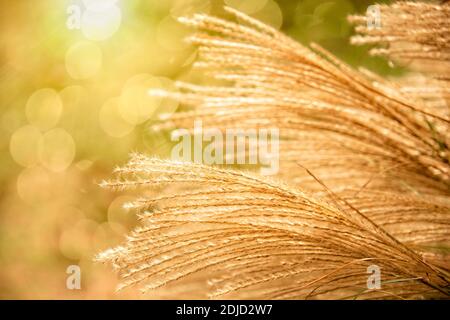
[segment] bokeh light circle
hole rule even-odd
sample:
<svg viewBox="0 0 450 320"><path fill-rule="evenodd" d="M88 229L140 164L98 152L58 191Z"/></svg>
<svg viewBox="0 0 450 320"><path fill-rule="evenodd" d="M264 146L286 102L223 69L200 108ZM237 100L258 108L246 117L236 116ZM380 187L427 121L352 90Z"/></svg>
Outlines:
<svg viewBox="0 0 450 320"><path fill-rule="evenodd" d="M21 199L26 202L33 205L41 204L47 201L51 198L51 180L47 171L43 168L39 166L35 166L33 167L24 169L19 175L17 179L17 192Z"/></svg>
<svg viewBox="0 0 450 320"><path fill-rule="evenodd" d="M122 90L120 98L119 112L122 118L129 123L134 125L142 123L150 119L154 113L160 106L162 98L148 95L149 89L161 87L161 81L156 77L146 74L140 74L133 77L126 82Z"/></svg>
<svg viewBox="0 0 450 320"><path fill-rule="evenodd" d="M100 110L99 115L99 119L100 125L105 132L109 135L113 137L122 137L128 134L134 129L134 125L133 125L126 121L124 119L121 115L119 110L120 100L119 98L112 98L105 103Z"/></svg>
<svg viewBox="0 0 450 320"><path fill-rule="evenodd" d="M283 14L281 9L277 2L273 0L267 0L264 6L259 10L251 14L252 17L265 23L277 29L281 29L283 22Z"/></svg>
<svg viewBox="0 0 450 320"><path fill-rule="evenodd" d="M71 85L62 89L59 94L63 102L64 107L65 111L68 110L71 112L80 112L79 108L82 103L87 99L88 93L85 87L77 85Z"/></svg>
<svg viewBox="0 0 450 320"><path fill-rule="evenodd" d="M82 41L75 44L67 51L65 59L66 70L71 77L75 79L87 79L92 77L96 75L99 71L101 69L103 56L100 48L95 44L91 42Z"/></svg>
<svg viewBox="0 0 450 320"><path fill-rule="evenodd" d="M82 16L81 23L81 29L83 34L87 39L95 41L102 41L107 39L111 37L119 28L121 24L121 11L117 6L113 5L108 6L100 4L96 6L88 6L84 12Z"/></svg>
<svg viewBox="0 0 450 320"><path fill-rule="evenodd" d="M264 8L265 5L267 4L268 0L248 0L244 1L240 0L224 0L225 4L231 7L243 12L247 14L252 14L259 11Z"/></svg>
<svg viewBox="0 0 450 320"><path fill-rule="evenodd" d="M118 0L82 0L83 3L86 9L97 11L102 11L107 9L111 7L111 6L115 6L118 2Z"/></svg>
<svg viewBox="0 0 450 320"><path fill-rule="evenodd" d="M171 51L178 51L183 50L189 47L189 44L185 40L189 33L189 30L179 22L170 15L160 21L157 27L156 32L156 40L159 46L166 50Z"/></svg>
<svg viewBox="0 0 450 320"><path fill-rule="evenodd" d="M181 16L188 16L194 14L202 13L206 14L210 13L212 5L210 0L174 0L174 1L170 9L170 15L175 19Z"/></svg>
<svg viewBox="0 0 450 320"><path fill-rule="evenodd" d="M63 129L57 128L45 133L39 141L39 157L42 164L51 171L58 172L66 170L72 162L75 156L75 143L71 135Z"/></svg>
<svg viewBox="0 0 450 320"><path fill-rule="evenodd" d="M112 201L108 208L108 213L107 211L108 218L108 222L110 222L113 229L117 225L121 225L122 228L115 231L120 232L123 230L123 227L129 227L136 221L136 217L130 210L125 208L124 205L135 200L135 198L131 196L119 196Z"/></svg>
<svg viewBox="0 0 450 320"><path fill-rule="evenodd" d="M35 126L27 125L16 130L11 137L10 142L10 153L15 162L25 167L31 166L37 163L39 159L39 142L42 135L39 129Z"/></svg>
<svg viewBox="0 0 450 320"><path fill-rule="evenodd" d="M61 99L59 95L55 90L49 88L45 88L36 91L30 96L27 102L26 107L26 116L29 122L43 130L47 130L53 128L58 122L60 118L63 111L63 104Z"/></svg>

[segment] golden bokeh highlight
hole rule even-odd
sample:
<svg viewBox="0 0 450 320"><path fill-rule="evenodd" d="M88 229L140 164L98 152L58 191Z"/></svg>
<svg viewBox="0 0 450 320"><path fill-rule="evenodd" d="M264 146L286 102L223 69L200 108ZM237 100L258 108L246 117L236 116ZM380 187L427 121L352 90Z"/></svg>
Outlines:
<svg viewBox="0 0 450 320"><path fill-rule="evenodd" d="M119 0L82 0L83 3L86 8L90 10L97 11L102 11L107 9L117 4Z"/></svg>
<svg viewBox="0 0 450 320"><path fill-rule="evenodd" d="M251 16L277 29L281 29L283 22L283 14L281 9L279 5L276 1L272 0L267 0L264 6L259 10L251 14Z"/></svg>
<svg viewBox="0 0 450 320"><path fill-rule="evenodd" d="M201 13L206 14L210 13L212 5L210 0L174 0L171 8L170 9L170 14L172 18L176 19L181 16L186 16Z"/></svg>
<svg viewBox="0 0 450 320"><path fill-rule="evenodd" d="M108 222L110 222L113 229L118 225L122 227L116 228L115 231L119 233L122 232L124 227L131 226L136 220L136 218L130 210L124 207L126 204L136 199L130 196L119 196L114 199L111 203L108 208L107 214Z"/></svg>
<svg viewBox="0 0 450 320"><path fill-rule="evenodd" d="M26 167L31 166L35 164L39 161L39 142L42 136L40 130L36 126L28 125L17 129L11 137L9 147L10 153L14 161L20 165Z"/></svg>
<svg viewBox="0 0 450 320"><path fill-rule="evenodd" d="M71 85L62 89L59 94L62 100L63 104L65 110L74 111L78 111L80 110L76 109L87 95L87 91L83 86L77 85Z"/></svg>
<svg viewBox="0 0 450 320"><path fill-rule="evenodd" d="M166 50L171 51L178 51L187 49L190 45L184 40L189 34L189 30L175 19L169 15L162 19L159 23L156 30L156 38L157 44Z"/></svg>
<svg viewBox="0 0 450 320"><path fill-rule="evenodd" d="M119 113L124 120L130 124L135 125L142 123L150 119L161 103L162 98L150 96L148 92L150 88L156 88L161 87L161 81L156 77L146 74L140 74L135 76L134 76L126 82L122 90L120 97Z"/></svg>
<svg viewBox="0 0 450 320"><path fill-rule="evenodd" d="M244 1L240 0L224 0L225 4L231 7L248 14L253 14L263 9L266 4L267 4L268 0L248 0Z"/></svg>
<svg viewBox="0 0 450 320"><path fill-rule="evenodd" d="M101 69L103 56L100 47L94 43L85 41L75 43L75 44L70 47L66 54L65 61L66 69L68 73L72 78L81 80L90 78L96 75L99 71Z"/></svg>
<svg viewBox="0 0 450 320"><path fill-rule="evenodd" d="M39 141L39 157L42 164L51 171L58 172L66 170L71 164L75 156L75 143L71 135L63 129L57 128L45 133Z"/></svg>
<svg viewBox="0 0 450 320"><path fill-rule="evenodd" d="M17 193L21 199L29 204L34 205L38 205L44 203L50 199L52 195L51 191L52 187L51 183L51 179L47 171L43 168L39 166L35 166L28 168L24 169L19 175L17 179Z"/></svg>
<svg viewBox="0 0 450 320"><path fill-rule="evenodd" d="M60 118L63 111L63 104L61 99L59 95L55 90L49 88L45 88L36 91L30 96L27 102L26 107L26 116L30 124L34 125L38 127L42 130L47 130L53 128L58 122Z"/></svg>
<svg viewBox="0 0 450 320"><path fill-rule="evenodd" d="M120 27L122 17L120 8L115 5L113 1L88 1L91 5L87 5L87 9L83 12L81 22L81 29L84 36L88 39L94 41L102 41L111 37Z"/></svg>
<svg viewBox="0 0 450 320"><path fill-rule="evenodd" d="M100 110L99 115L99 119L100 125L105 132L109 135L113 137L122 137L128 134L133 131L134 125L124 120L119 110L120 102L120 98L113 98L106 101Z"/></svg>
<svg viewBox="0 0 450 320"><path fill-rule="evenodd" d="M236 9L245 13L277 29L281 28L283 21L283 16L282 11L279 5L276 1L272 0L250 0L246 1L234 0L224 0L225 4Z"/></svg>
<svg viewBox="0 0 450 320"><path fill-rule="evenodd" d="M92 167L92 166L94 162L92 160L84 159L79 161L75 164L76 168L77 168L81 171L83 171L87 170Z"/></svg>

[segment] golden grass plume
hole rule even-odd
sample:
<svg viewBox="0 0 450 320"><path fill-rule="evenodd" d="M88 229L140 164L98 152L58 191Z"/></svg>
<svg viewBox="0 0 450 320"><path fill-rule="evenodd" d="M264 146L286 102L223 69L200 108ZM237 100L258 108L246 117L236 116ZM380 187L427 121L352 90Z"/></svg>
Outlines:
<svg viewBox="0 0 450 320"><path fill-rule="evenodd" d="M179 99L193 109L182 112L153 126L157 130L191 128L195 119L202 119L204 127L229 128L279 127L282 136L280 155L282 163L279 176L271 180L251 173L184 162L174 162L135 154L127 165L116 170L116 179L102 183L106 187L118 189L138 188L143 196L128 205L137 210L143 225L131 234L124 245L99 254L98 260L112 263L123 279L121 288L141 284L143 291L184 283L213 297L238 298L398 298L449 298L450 272L448 249L450 238L450 122L444 101L439 107L411 79L407 82L387 81L365 70L353 70L316 44L305 47L279 32L231 8L225 8L239 23L199 14L179 19L199 32L188 39L198 46L200 61L196 64L227 85L221 86L200 86L178 82L181 94L157 90L151 93ZM382 290L368 290L366 286L368 265L379 265L382 270ZM147 195L146 190L168 184L180 186L173 194ZM424 81L448 90L442 79ZM388 24L383 24L384 32L391 32ZM435 59L447 60L442 55Z"/></svg>

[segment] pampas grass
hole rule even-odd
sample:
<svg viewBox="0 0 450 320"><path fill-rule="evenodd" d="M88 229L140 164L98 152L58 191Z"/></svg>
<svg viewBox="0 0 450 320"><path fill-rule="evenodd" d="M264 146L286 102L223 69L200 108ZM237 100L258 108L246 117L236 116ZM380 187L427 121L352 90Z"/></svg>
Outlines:
<svg viewBox="0 0 450 320"><path fill-rule="evenodd" d="M280 128L280 174L272 179L263 178L253 173L134 155L127 165L116 170L114 179L101 185L115 189L138 189L143 196L127 206L137 211L143 225L131 234L124 245L98 254L98 260L112 263L122 279L121 288L138 285L145 291L173 284L204 292L210 297L279 299L300 298L387 298L402 299L425 298L448 298L450 281L448 251L450 235L450 135L448 113L442 103L439 108L412 80L400 82L387 81L365 70L353 70L316 44L305 47L271 28L231 8L225 8L239 23L199 14L179 19L199 32L188 39L199 47L199 60L196 65L230 86L200 86L178 82L179 93L155 90L151 94L180 100L193 108L154 125L153 130L170 130L178 127L191 128L195 119L203 120L203 128ZM368 265L378 265L382 271L382 289L367 290ZM448 90L444 81L433 79L425 82ZM176 186L175 190L147 193L165 185ZM424 14L423 19L435 18L434 14ZM436 58L446 60L444 53ZM180 297L175 290L172 298Z"/></svg>
<svg viewBox="0 0 450 320"><path fill-rule="evenodd" d="M412 171L426 179L432 179L440 182L446 190L450 183L448 140L449 120L438 113L428 112L422 101L408 99L393 85L381 79L374 79L351 69L317 45L312 44L313 51L293 41L273 29L247 17L231 8L227 10L249 26L234 23L203 15L195 15L191 18L180 19L185 23L207 32L191 36L190 41L199 46L199 55L202 60L196 64L219 79L233 81L235 87L200 87L178 82L178 87L185 92L175 94L159 91L153 93L179 99L185 103L195 106L195 111L177 114L171 120L155 126L156 130L178 127L191 127L194 119L202 119L204 127L235 127L244 128L277 126L287 141L280 146L287 149L280 159L294 159L301 162L308 161L303 150L295 150L316 142L316 148L307 147L311 151L326 150L335 159L350 149L354 159L346 159L337 173L349 172L348 182L357 178L350 175L358 165L365 165L366 169L357 171L363 173L378 172L399 163L399 170L408 170L408 177ZM333 178L328 172L322 175L316 172L322 179ZM327 171L328 165L318 164ZM414 181L407 181L407 184L417 185ZM364 175L358 182L368 178Z"/></svg>
<svg viewBox="0 0 450 320"><path fill-rule="evenodd" d="M143 198L129 204L130 208L138 209L144 225L132 233L125 246L100 254L99 261L111 261L118 268L123 279L122 288L141 283L144 290L154 289L197 272L207 273L211 278L211 296L226 295L250 287L254 287L250 296L245 293L242 297L278 298L308 297L343 297L352 293L351 289L363 287L367 278L367 265L378 264L383 270L383 281L401 280L385 287L382 292L366 292L372 297L384 297L395 296L407 298L420 293L431 297L440 297L445 293L448 282L444 272L429 264L417 254L396 240L358 210L339 209L329 203L317 200L300 190L246 173L209 167L192 163L174 162L138 156L134 156L128 165L116 170L117 180L105 182L104 186L118 188L150 187L164 182L194 184L204 188L156 198ZM394 217L389 217L385 223L402 224Z"/></svg>
<svg viewBox="0 0 450 320"><path fill-rule="evenodd" d="M389 5L379 5L382 28L368 28L366 16L350 16L348 20L356 25L356 31L361 34L352 37L351 42L356 45L369 44L377 44L381 46L373 49L369 52L374 55L386 56L396 61L407 63L424 71L431 70L449 81L448 72L450 65L450 3L446 1L441 3L411 2L400 2Z"/></svg>

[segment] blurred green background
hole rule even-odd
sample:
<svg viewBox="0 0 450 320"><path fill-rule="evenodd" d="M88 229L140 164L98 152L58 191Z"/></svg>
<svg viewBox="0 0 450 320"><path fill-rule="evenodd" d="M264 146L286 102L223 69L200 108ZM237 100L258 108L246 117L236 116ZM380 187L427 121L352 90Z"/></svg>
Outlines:
<svg viewBox="0 0 450 320"><path fill-rule="evenodd" d="M114 295L117 279L110 269L92 262L95 253L121 242L126 234L136 223L133 213L126 212L121 206L131 196L102 190L95 184L108 177L114 166L125 162L130 152L138 151L165 156L168 136L149 132L148 125L161 113L174 113L179 107L178 103L149 97L146 93L149 88L165 88L173 90L173 80L180 80L207 83L208 79L191 67L197 55L195 49L182 40L191 31L177 23L176 16L198 12L221 15L223 5L227 4L280 29L302 43L317 42L352 66L362 66L385 76L401 74L402 70L390 67L385 60L367 56L368 47L350 47L349 38L353 31L345 19L348 14L363 13L373 1L275 0L85 0L81 1L31 0L1 1L0 6L0 298L149 298L132 290ZM66 268L72 264L80 265L82 272L82 290L66 289Z"/></svg>

